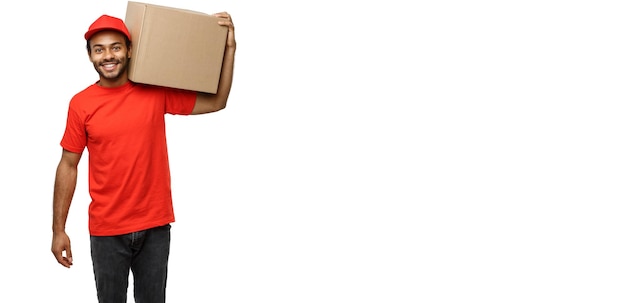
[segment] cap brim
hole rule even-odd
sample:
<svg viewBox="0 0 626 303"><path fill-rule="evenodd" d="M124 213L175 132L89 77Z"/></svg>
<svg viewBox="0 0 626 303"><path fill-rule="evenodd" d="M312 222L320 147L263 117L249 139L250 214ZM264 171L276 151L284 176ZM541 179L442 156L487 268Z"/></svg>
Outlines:
<svg viewBox="0 0 626 303"><path fill-rule="evenodd" d="M89 31L86 32L84 36L85 38L85 40L89 40L92 36L99 32L108 30L113 31L119 32L130 40L130 37L125 33L116 28L108 27L102 27L104 28L93 29Z"/></svg>

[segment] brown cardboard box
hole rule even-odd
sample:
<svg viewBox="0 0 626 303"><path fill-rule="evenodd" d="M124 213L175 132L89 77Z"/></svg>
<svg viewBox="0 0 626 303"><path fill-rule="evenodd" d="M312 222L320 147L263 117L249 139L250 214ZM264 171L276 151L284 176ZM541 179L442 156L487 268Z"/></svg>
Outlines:
<svg viewBox="0 0 626 303"><path fill-rule="evenodd" d="M216 94L219 81L228 28L217 25L218 18L208 14L188 10L129 1L127 7L125 22L130 32L132 40L132 51L129 69L129 79L134 82L177 88Z"/></svg>

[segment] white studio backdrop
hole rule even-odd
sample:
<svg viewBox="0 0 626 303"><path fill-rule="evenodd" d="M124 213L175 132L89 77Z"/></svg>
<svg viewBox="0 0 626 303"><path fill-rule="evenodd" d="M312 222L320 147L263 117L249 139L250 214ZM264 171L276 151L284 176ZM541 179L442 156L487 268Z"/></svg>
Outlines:
<svg viewBox="0 0 626 303"><path fill-rule="evenodd" d="M211 13L228 10L233 16L238 44L234 84L227 109L214 114L190 117L168 116L168 134L177 222L173 224L168 298L169 302L446 302L625 302L624 192L626 160L624 105L626 4L616 1L326 1L304 2L262 1L151 1L150 3ZM52 189L69 98L98 79L85 51L84 31L101 13L124 17L127 1L110 1L13 1L0 4L0 35L3 39L3 117L0 122L4 164L1 170L4 227L1 302L31 302L43 297L52 302L96 302L87 231L87 156L80 164L79 181L67 225L76 264L69 270L58 265L50 252Z"/></svg>

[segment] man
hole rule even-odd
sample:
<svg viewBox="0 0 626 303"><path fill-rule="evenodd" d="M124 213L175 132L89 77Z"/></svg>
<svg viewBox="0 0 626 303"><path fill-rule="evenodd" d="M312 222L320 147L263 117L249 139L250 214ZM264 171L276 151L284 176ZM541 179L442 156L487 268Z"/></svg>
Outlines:
<svg viewBox="0 0 626 303"><path fill-rule="evenodd" d="M52 252L59 263L68 268L72 265L72 252L69 238L65 231L65 225L77 180L77 167L85 146L89 151L89 192L92 199L89 208L89 228L93 268L99 302L126 302L129 272L133 272L135 302L142 303L164 302L170 242L170 225L174 220L165 132L164 114L190 115L214 112L225 108L232 83L236 45L232 18L227 12L213 14L219 18L219 24L228 28L227 40L217 94L210 94L134 83L127 78L132 46L129 31L121 19L104 15L92 23L85 35L89 58L99 75L99 80L74 96L69 105L66 128L61 141L62 155L56 171L53 200L53 223Z"/></svg>

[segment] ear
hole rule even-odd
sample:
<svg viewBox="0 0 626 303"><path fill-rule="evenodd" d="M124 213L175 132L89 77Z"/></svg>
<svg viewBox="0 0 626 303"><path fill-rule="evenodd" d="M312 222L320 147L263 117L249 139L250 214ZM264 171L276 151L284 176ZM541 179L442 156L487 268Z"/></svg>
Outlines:
<svg viewBox="0 0 626 303"><path fill-rule="evenodd" d="M90 61L91 61L91 54L90 43L88 40L86 47L86 51Z"/></svg>

